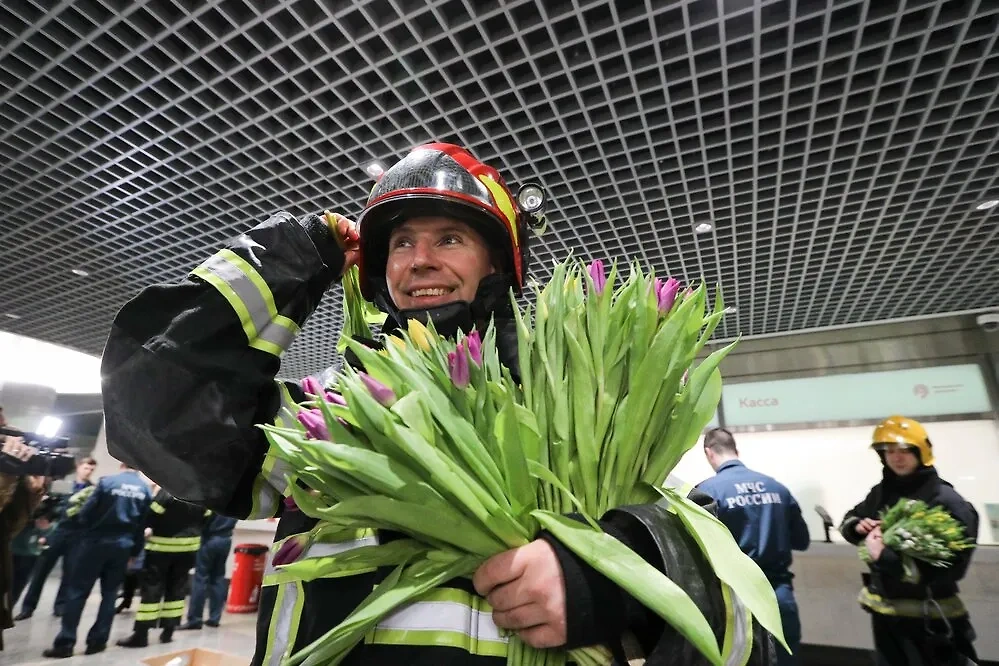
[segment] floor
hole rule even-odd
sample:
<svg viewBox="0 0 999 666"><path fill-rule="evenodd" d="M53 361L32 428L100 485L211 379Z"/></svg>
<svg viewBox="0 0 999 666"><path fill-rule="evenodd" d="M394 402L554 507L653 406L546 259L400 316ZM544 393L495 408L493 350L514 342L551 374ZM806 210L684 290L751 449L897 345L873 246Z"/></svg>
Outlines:
<svg viewBox="0 0 999 666"><path fill-rule="evenodd" d="M89 656L83 655L85 637L95 617L99 601L99 594L96 589L88 601L78 630L80 638L76 656L70 659L52 660L42 657L43 650L50 647L59 627L59 620L50 614L59 581L58 577L52 576L47 583L35 614L31 619L16 623L14 628L4 632L5 651L0 652L0 665L35 666L46 664L61 664L67 666L136 666L147 658L191 648L207 648L249 658L253 651L256 614L224 614L220 628L215 629L206 627L199 631L175 631L173 642L165 645L158 642L158 631L150 633L150 646L142 649L128 649L115 646L115 641L130 635L138 598L133 604L133 609L116 616L107 650L101 654Z"/></svg>

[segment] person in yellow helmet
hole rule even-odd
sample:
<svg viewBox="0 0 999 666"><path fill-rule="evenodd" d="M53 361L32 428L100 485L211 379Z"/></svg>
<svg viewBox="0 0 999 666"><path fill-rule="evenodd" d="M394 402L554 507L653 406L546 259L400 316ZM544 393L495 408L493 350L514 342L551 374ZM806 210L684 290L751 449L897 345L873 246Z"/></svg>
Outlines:
<svg viewBox="0 0 999 666"><path fill-rule="evenodd" d="M906 582L900 555L883 543L878 515L902 499L922 500L930 506L941 506L965 527L966 536L977 542L978 515L974 507L960 496L950 483L940 478L934 465L933 447L925 429L918 421L901 416L891 416L875 428L871 447L878 453L883 465L883 480L871 489L866 498L847 513L840 528L843 538L855 545L865 542L871 556L870 572L863 575L864 586L859 598L862 607L871 614L877 665L882 666L954 666L977 662L974 646L975 634L966 609L958 596L958 582L966 573L974 548L960 551L949 568L936 568L917 561L918 582Z"/></svg>

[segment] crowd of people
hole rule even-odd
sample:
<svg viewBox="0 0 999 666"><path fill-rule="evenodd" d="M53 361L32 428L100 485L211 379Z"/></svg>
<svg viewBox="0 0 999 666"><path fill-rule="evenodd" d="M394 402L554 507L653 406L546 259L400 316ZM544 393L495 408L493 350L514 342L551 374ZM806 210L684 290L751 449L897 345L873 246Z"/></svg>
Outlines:
<svg viewBox="0 0 999 666"><path fill-rule="evenodd" d="M32 618L49 575L62 558L61 574L52 610L61 627L45 657L62 658L72 656L83 609L95 586L99 583L100 603L96 618L86 637L86 655L105 651L115 616L129 609L136 590L141 596L131 636L118 642L121 647L145 647L149 630L159 627L161 643L170 643L174 630L219 627L227 593L225 570L236 520L176 499L127 465L93 483L96 461L89 456L79 459L70 492L49 494L52 478L0 476L0 631ZM26 461L36 452L18 437L5 437L2 453ZM14 608L20 600L20 612L14 615ZM182 622L186 604L188 621ZM208 599L208 619L203 618Z"/></svg>
<svg viewBox="0 0 999 666"><path fill-rule="evenodd" d="M195 560L218 572L227 527L222 515L248 518L280 517L277 539L309 531L317 522L286 501L288 477L257 424L272 422L289 399L305 399L298 383L275 381L280 355L332 285L350 266L359 265L362 292L387 314L385 334L406 327L410 320L430 321L446 336L495 321L504 364L516 361L517 341L507 294L524 286L529 262L527 216L498 173L455 145L431 144L414 150L380 177L356 225L342 216L297 218L284 212L245 232L178 284L148 287L121 310L114 323L102 363L109 451L124 462L122 470L77 493L76 511L60 527L36 521L34 548L71 529L81 556L68 561L60 631L46 657L72 656L83 603L99 579L102 605L86 639L88 654L106 649L118 590L143 550L146 557L138 576L141 597L132 634L120 646L147 646L151 629L160 627L160 641L169 641L183 614L184 580ZM864 540L873 559L864 582L880 665L953 664L975 658L968 614L954 599L973 550L967 549L946 573L923 571L923 583L903 583L898 560L881 541L878 513L900 497L917 497L946 506L974 540L978 530L975 510L936 474L929 437L916 421L897 418L879 426L872 441L884 467L884 480L843 520L842 535L853 544ZM640 636L641 654L653 663L677 663L662 647L670 629L571 553L542 538L487 561L471 582L457 579L442 585L451 596L473 600L455 609L457 631L515 632L534 647L606 645L619 657L625 633ZM796 653L802 636L790 570L793 550L806 550L810 538L797 502L784 485L743 465L732 432L716 428L705 435L704 452L716 474L689 494L718 515L773 585L789 647ZM387 573L381 570L356 576L323 578L294 587L267 586L262 593L254 664L271 663L322 636L349 615ZM474 639L454 646L428 640L417 631L400 631L389 640L358 644L344 664L499 664L506 656L476 653ZM667 508L652 504L618 509L614 521L600 524L661 571L670 551ZM39 482L24 480L2 516L10 536L28 520L44 488ZM794 655L774 649L756 630L749 664L796 664ZM407 617L421 626L440 626L436 605L416 603ZM202 595L194 594L187 627L201 627ZM153 495L135 469L140 469L165 487ZM372 543L367 538L333 544L341 551ZM20 617L30 617L38 598L29 594ZM217 600L217 584L205 581L204 589ZM475 610L488 602L492 616ZM219 623L214 607L208 625ZM918 618L905 614L919 606Z"/></svg>

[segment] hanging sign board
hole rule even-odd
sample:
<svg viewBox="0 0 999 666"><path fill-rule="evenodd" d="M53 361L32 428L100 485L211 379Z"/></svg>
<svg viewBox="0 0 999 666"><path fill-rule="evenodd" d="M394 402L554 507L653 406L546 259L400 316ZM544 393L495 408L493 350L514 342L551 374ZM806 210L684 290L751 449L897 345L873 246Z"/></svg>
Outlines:
<svg viewBox="0 0 999 666"><path fill-rule="evenodd" d="M914 417L979 414L993 412L980 366L973 364L964 364L879 372L834 375L726 385L723 391L722 403L726 425L736 426L820 423L824 422L879 419L896 414Z"/></svg>

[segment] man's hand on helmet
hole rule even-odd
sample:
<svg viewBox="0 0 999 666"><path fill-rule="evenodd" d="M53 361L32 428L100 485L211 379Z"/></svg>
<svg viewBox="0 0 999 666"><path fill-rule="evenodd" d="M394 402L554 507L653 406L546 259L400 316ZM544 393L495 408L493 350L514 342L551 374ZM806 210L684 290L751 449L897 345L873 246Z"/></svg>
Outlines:
<svg viewBox="0 0 999 666"><path fill-rule="evenodd" d="M359 255L359 235L354 222L341 215L325 211L324 216L331 233L340 247L344 250L345 258L343 274L357 263Z"/></svg>

